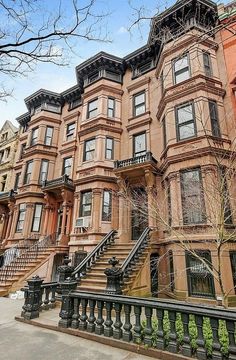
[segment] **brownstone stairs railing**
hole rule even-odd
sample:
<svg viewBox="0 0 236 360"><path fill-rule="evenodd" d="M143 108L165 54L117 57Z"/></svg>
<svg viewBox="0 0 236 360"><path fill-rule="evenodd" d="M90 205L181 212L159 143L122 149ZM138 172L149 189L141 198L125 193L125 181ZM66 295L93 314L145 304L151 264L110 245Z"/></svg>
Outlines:
<svg viewBox="0 0 236 360"><path fill-rule="evenodd" d="M13 247L11 252L11 256L8 255L5 259L3 265L0 269L0 296L6 296L10 292L15 291L21 288L23 284L23 281L27 279L34 271L40 267L56 249L56 237L54 233L45 237L34 244L30 246L25 246L23 249L18 246Z"/></svg>
<svg viewBox="0 0 236 360"><path fill-rule="evenodd" d="M123 276L122 289L123 294L128 294L136 277L148 254L148 242L150 229L146 228L140 237L137 241L123 242L119 242L119 237L116 230L113 230L107 234L104 238L95 248L75 269L72 275L76 276L78 281L78 291L87 291L104 292L106 287L107 279L104 273L105 269L109 267L108 260L115 256L118 261L119 259L119 267L121 267Z"/></svg>

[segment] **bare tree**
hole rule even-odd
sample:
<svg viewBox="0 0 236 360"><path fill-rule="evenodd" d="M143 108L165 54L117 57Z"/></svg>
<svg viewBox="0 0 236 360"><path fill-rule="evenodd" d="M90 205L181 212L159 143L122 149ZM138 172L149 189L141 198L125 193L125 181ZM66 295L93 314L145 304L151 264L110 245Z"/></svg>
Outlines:
<svg viewBox="0 0 236 360"><path fill-rule="evenodd" d="M38 62L45 63L49 62L59 65L68 65L70 53L74 50L78 42L84 40L103 41L107 41L106 27L102 26L102 22L107 14L98 12L96 8L96 0L66 0L54 1L51 5L49 1L42 0L0 0L0 14L1 18L0 33L0 99L3 100L11 94L11 90L7 88L7 80L10 76L13 78L24 75L29 71L33 70Z"/></svg>

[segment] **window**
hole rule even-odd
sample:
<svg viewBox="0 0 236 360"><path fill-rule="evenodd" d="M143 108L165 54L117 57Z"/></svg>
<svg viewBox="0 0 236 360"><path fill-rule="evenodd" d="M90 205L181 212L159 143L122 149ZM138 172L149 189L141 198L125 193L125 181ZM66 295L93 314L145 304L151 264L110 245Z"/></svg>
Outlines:
<svg viewBox="0 0 236 360"><path fill-rule="evenodd" d="M115 115L115 99L111 98L108 98L108 105L107 116L110 117L114 117Z"/></svg>
<svg viewBox="0 0 236 360"><path fill-rule="evenodd" d="M236 293L236 252L232 251L231 250L230 255L231 267L233 280L234 290L235 295Z"/></svg>
<svg viewBox="0 0 236 360"><path fill-rule="evenodd" d="M92 192L90 191L86 191L88 192L82 192L81 195L80 216L83 217L87 216L91 216L92 198Z"/></svg>
<svg viewBox="0 0 236 360"><path fill-rule="evenodd" d="M67 157L69 158L64 158L63 160L63 164L62 175L65 175L63 174L70 176L71 176L72 164L72 157Z"/></svg>
<svg viewBox="0 0 236 360"><path fill-rule="evenodd" d="M99 78L99 72L97 72L99 71L95 72L88 77L88 83L91 83L95 81Z"/></svg>
<svg viewBox="0 0 236 360"><path fill-rule="evenodd" d="M111 221L111 211L112 199L112 195L111 191L107 190L104 190L103 193L103 197L102 214L102 221Z"/></svg>
<svg viewBox="0 0 236 360"><path fill-rule="evenodd" d="M143 74L147 72L152 69L153 65L153 61L151 60L148 61L143 63L142 63L138 66L135 68L134 72L134 76L142 75Z"/></svg>
<svg viewBox="0 0 236 360"><path fill-rule="evenodd" d="M188 55L187 53L186 55L174 61L174 67L173 65L174 73L174 83L177 84L189 78L190 76L190 71Z"/></svg>
<svg viewBox="0 0 236 360"><path fill-rule="evenodd" d="M183 224L197 224L205 222L205 209L201 177L201 173L200 169L194 169L190 170L185 170L180 173L181 185L182 204L183 218Z"/></svg>
<svg viewBox="0 0 236 360"><path fill-rule="evenodd" d="M40 129L36 128L32 130L31 142L30 145L32 146L36 144L38 139L38 130Z"/></svg>
<svg viewBox="0 0 236 360"><path fill-rule="evenodd" d="M218 113L217 109L217 105L216 101L210 100L209 101L209 107L210 117L211 123L212 135L216 137L221 137L220 129L219 124Z"/></svg>
<svg viewBox="0 0 236 360"><path fill-rule="evenodd" d="M190 138L196 136L196 130L195 119L194 108L192 103L188 103L186 104L176 108L176 121L177 139L178 141Z"/></svg>
<svg viewBox="0 0 236 360"><path fill-rule="evenodd" d="M163 96L164 90L164 77L163 70L160 75L160 81L161 93Z"/></svg>
<svg viewBox="0 0 236 360"><path fill-rule="evenodd" d="M106 70L105 69L105 74L106 78L110 79L111 80L120 82L121 80L121 75L118 73L112 71Z"/></svg>
<svg viewBox="0 0 236 360"><path fill-rule="evenodd" d="M41 163L41 165L39 177L39 183L41 184L45 181L47 180L48 169L49 161L47 160L42 160Z"/></svg>
<svg viewBox="0 0 236 360"><path fill-rule="evenodd" d="M4 151L1 151L0 154L0 163L4 162L3 161Z"/></svg>
<svg viewBox="0 0 236 360"><path fill-rule="evenodd" d="M195 250L196 256L192 253L186 252L186 262L187 274L188 286L189 296L204 297L214 298L215 294L214 284L214 280L212 275L208 269L207 265L211 267L211 255L209 251L205 251ZM200 257L201 259L197 258Z"/></svg>
<svg viewBox="0 0 236 360"><path fill-rule="evenodd" d="M24 221L25 217L26 208L26 204L20 204L19 209L18 219L16 229L17 232L19 232L23 230Z"/></svg>
<svg viewBox="0 0 236 360"><path fill-rule="evenodd" d="M21 145L21 148L19 160L21 160L22 159L24 154L25 154L26 144L27 143L25 143Z"/></svg>
<svg viewBox="0 0 236 360"><path fill-rule="evenodd" d="M134 135L133 140L133 156L136 157L141 156L146 154L146 133L142 133L140 134Z"/></svg>
<svg viewBox="0 0 236 360"><path fill-rule="evenodd" d="M97 116L98 109L97 107L98 101L98 99L95 99L95 100L88 102L87 115L87 117L88 119Z"/></svg>
<svg viewBox="0 0 236 360"><path fill-rule="evenodd" d="M81 98L77 98L72 100L71 100L69 104L69 110L71 110L79 106L80 104L81 106Z"/></svg>
<svg viewBox="0 0 236 360"><path fill-rule="evenodd" d="M10 148L6 148L5 151L5 159L7 160L9 157L10 152Z"/></svg>
<svg viewBox="0 0 236 360"><path fill-rule="evenodd" d="M15 177L15 181L13 190L16 191L18 190L19 182L20 177L21 173L17 173Z"/></svg>
<svg viewBox="0 0 236 360"><path fill-rule="evenodd" d="M95 138L85 141L84 146L84 156L83 161L87 161L92 160L94 159L95 149Z"/></svg>
<svg viewBox="0 0 236 360"><path fill-rule="evenodd" d="M106 141L105 156L106 159L111 160L114 158L114 139L109 137L106 137Z"/></svg>
<svg viewBox="0 0 236 360"><path fill-rule="evenodd" d="M220 198L223 200L221 206L223 207L224 223L227 224L232 224L232 216L230 202L230 195L228 190L227 177L227 173L226 168L222 167L221 167L219 172L220 182Z"/></svg>
<svg viewBox="0 0 236 360"><path fill-rule="evenodd" d="M145 113L146 109L145 102L145 92L144 92L134 95L133 100L133 116L137 116L142 114Z"/></svg>
<svg viewBox="0 0 236 360"><path fill-rule="evenodd" d="M74 122L69 124L68 123L66 130L66 140L68 141L72 139L73 139L75 130L75 124Z"/></svg>
<svg viewBox="0 0 236 360"><path fill-rule="evenodd" d="M24 179L24 184L29 184L32 172L33 164L33 160L30 160L32 161L28 161L26 164L26 167Z"/></svg>
<svg viewBox="0 0 236 360"><path fill-rule="evenodd" d="M163 150L165 149L167 144L166 129L166 122L165 115L162 121L163 138Z"/></svg>
<svg viewBox="0 0 236 360"><path fill-rule="evenodd" d="M205 52L203 52L203 60L205 75L209 77L212 77L212 73L211 58L209 53Z"/></svg>
<svg viewBox="0 0 236 360"><path fill-rule="evenodd" d="M53 132L53 127L47 126L46 128L45 137L44 144L50 146L51 146L52 142Z"/></svg>
<svg viewBox="0 0 236 360"><path fill-rule="evenodd" d="M35 204L33 220L32 225L32 232L39 232L40 228L41 219L42 209L43 205L41 204Z"/></svg>
<svg viewBox="0 0 236 360"><path fill-rule="evenodd" d="M169 258L169 274L170 286L170 290L173 292L175 288L174 275L174 269L173 254L172 250L169 250L168 254Z"/></svg>
<svg viewBox="0 0 236 360"><path fill-rule="evenodd" d="M3 141L7 140L8 136L8 132L4 133L2 135L2 141Z"/></svg>
<svg viewBox="0 0 236 360"><path fill-rule="evenodd" d="M3 192L5 189L6 185L7 175L3 175L2 177L1 186L1 191Z"/></svg>

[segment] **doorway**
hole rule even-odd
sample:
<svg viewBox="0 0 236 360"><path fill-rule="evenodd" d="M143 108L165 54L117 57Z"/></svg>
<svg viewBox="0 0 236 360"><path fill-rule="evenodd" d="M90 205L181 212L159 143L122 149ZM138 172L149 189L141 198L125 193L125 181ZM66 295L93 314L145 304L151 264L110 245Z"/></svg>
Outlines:
<svg viewBox="0 0 236 360"><path fill-rule="evenodd" d="M146 227L148 226L148 201L147 194L144 188L142 187L138 187L140 188L134 188L132 191L132 199L131 220L131 224L132 240L138 240L141 235Z"/></svg>

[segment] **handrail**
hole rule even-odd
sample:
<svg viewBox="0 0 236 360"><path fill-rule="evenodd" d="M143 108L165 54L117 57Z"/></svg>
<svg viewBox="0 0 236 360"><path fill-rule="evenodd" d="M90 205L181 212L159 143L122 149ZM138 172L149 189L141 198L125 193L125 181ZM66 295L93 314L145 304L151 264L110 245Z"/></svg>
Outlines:
<svg viewBox="0 0 236 360"><path fill-rule="evenodd" d="M115 230L111 230L97 245L88 255L74 270L72 273L72 276L78 275L80 278L80 274L85 275L87 270L88 271L89 271L91 267L91 265L95 263L97 259L99 259L100 256L113 241L114 243L114 235L118 232Z"/></svg>
<svg viewBox="0 0 236 360"><path fill-rule="evenodd" d="M141 254L143 249L146 248L147 244L148 236L151 229L148 227L146 228L145 228L143 232L137 241L135 245L131 250L129 254L123 263L121 268L122 272L124 278L128 277L129 273L132 269L133 264L134 265Z"/></svg>

